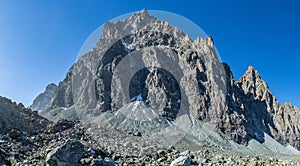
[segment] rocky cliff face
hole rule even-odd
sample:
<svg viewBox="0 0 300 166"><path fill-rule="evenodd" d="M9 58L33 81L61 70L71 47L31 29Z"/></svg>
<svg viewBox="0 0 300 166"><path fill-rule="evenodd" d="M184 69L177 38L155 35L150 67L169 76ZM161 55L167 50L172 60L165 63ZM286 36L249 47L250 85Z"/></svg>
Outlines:
<svg viewBox="0 0 300 166"><path fill-rule="evenodd" d="M58 86L53 83L52 83L48 85L43 93L39 94L34 100L32 104L29 108L36 111L41 111L51 107L52 105L52 100L54 96Z"/></svg>
<svg viewBox="0 0 300 166"><path fill-rule="evenodd" d="M274 122L279 134L273 136L280 142L285 145L289 144L295 147L300 147L300 141L299 137L300 127L299 115L300 109L290 103L284 103L279 106L278 110L273 116Z"/></svg>
<svg viewBox="0 0 300 166"><path fill-rule="evenodd" d="M237 142L246 144L253 139L264 143L264 133L268 134L284 145L291 144L300 150L299 139L299 109L289 103L280 105L256 70L252 67L236 82L228 65L220 63L216 54L212 38L192 40L177 28L171 26L166 22L149 15L147 11L143 10L122 21L114 23L106 23L101 37L96 47L86 54L80 57L68 72L66 77L59 85L54 95L51 106L53 108L74 106L77 112L93 116L97 116L107 111L115 111L132 101L142 101L155 107L161 116L171 121L185 113L203 121L213 123L224 133ZM134 57L134 64L130 61L129 57Z"/></svg>
<svg viewBox="0 0 300 166"><path fill-rule="evenodd" d="M52 100L51 107L51 108L64 107L69 107L73 105L74 104L73 100L72 89L72 79L73 73L72 66L66 75L66 78L62 81L59 84L56 90Z"/></svg>

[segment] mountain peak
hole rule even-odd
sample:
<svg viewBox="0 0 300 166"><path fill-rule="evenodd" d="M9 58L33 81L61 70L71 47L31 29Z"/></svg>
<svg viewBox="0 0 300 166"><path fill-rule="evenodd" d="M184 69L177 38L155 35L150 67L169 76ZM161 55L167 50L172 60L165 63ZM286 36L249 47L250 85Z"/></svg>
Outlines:
<svg viewBox="0 0 300 166"><path fill-rule="evenodd" d="M154 22L155 23L159 21L158 20L155 16L150 16L147 10L146 9L142 9L141 11L135 13L129 17L123 20L120 20L116 22L109 22L105 23L100 40L119 39L130 34L135 34L140 30L148 30L155 26Z"/></svg>
<svg viewBox="0 0 300 166"><path fill-rule="evenodd" d="M248 65L248 70L246 71L255 71L254 67L250 65L249 67Z"/></svg>
<svg viewBox="0 0 300 166"><path fill-rule="evenodd" d="M136 13L136 14L144 16L146 16L150 17L150 16L147 10L145 8L140 11Z"/></svg>
<svg viewBox="0 0 300 166"><path fill-rule="evenodd" d="M242 81L247 78L248 81L256 81L258 78L258 80L262 80L263 81L260 75L259 74L259 73L254 67L250 65L247 70L244 74L239 80L239 82Z"/></svg>
<svg viewBox="0 0 300 166"><path fill-rule="evenodd" d="M250 75L254 77L259 77L259 73L258 72L254 67L250 65L249 67L248 65L248 68L244 75Z"/></svg>
<svg viewBox="0 0 300 166"><path fill-rule="evenodd" d="M146 9L143 9L135 13L127 19L125 20L138 20L136 19L141 20L146 20L151 18L151 17Z"/></svg>
<svg viewBox="0 0 300 166"><path fill-rule="evenodd" d="M49 89L53 89L57 88L57 85L55 83L51 83L46 86L46 90Z"/></svg>
<svg viewBox="0 0 300 166"><path fill-rule="evenodd" d="M262 78L259 74L259 73L253 66L249 66L248 69L243 76L239 79L238 84L244 91L246 93L252 93L255 97L259 97L259 98L263 97L266 92L269 93L271 93L267 84Z"/></svg>

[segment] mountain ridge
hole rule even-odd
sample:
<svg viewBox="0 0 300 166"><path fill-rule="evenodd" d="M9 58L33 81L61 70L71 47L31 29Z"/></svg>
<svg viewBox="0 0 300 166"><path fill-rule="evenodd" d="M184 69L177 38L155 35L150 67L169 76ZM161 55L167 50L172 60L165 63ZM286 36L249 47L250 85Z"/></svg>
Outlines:
<svg viewBox="0 0 300 166"><path fill-rule="evenodd" d="M98 43L91 51L80 57L78 61L71 67L63 81L59 83L58 88L53 98L53 101L50 109L54 109L60 107L69 107L76 105L79 109L88 114L99 115L109 110L118 110L118 105L122 105L120 91L117 89L114 93L110 87L113 74L113 66L117 66L120 59L124 58L128 54L132 54L146 48L150 48L156 57L159 57L159 53L165 53L159 48L165 48L173 53L167 55L174 59L174 64L177 64L182 70L185 77L193 77L199 80L197 84L190 82L186 79L184 89L186 92L195 93L191 87L196 87L200 93L200 96L187 96L187 100L192 114L199 119L205 121L214 121L220 130L236 142L247 145L250 140L254 139L260 142L264 141L264 134L265 132L285 146L289 144L300 150L299 140L295 139L300 137L299 129L300 125L296 118L289 117L290 114L300 117L299 109L295 106L288 104L279 104L276 98L271 92L266 82L262 79L257 70L250 66L243 76L236 81L229 66L229 65L218 62L214 47L213 41L211 37L205 39L199 38L193 41L188 36L175 27L171 27L166 21L159 20L154 17L149 15L145 9L126 19L115 23L106 23ZM167 73L162 71L154 70L149 72L144 84L137 79L133 81L139 86L135 88L132 93L135 95L141 94L142 98L153 103L160 100L155 96L159 94L166 96L173 106L160 106L164 109L160 113L165 117L172 120L177 116L177 108L175 102L179 101L177 96L172 96L168 95L169 91L176 93L176 88L163 90L163 87L175 87L175 83L164 80L160 75ZM159 73L157 78L151 79L148 77L155 72ZM145 65L152 60L142 55ZM148 72L144 71L136 78L141 78ZM146 92L141 92L145 85L148 88ZM123 89L122 84L116 84L119 89ZM156 87L161 82L167 83ZM162 62L154 62L158 66ZM157 46L157 49L152 49L153 46ZM187 63L188 67L181 65Z"/></svg>

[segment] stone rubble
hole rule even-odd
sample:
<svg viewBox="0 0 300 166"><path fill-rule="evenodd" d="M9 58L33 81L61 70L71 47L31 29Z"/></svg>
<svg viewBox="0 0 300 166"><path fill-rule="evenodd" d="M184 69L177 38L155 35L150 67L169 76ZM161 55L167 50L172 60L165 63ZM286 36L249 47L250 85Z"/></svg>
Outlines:
<svg viewBox="0 0 300 166"><path fill-rule="evenodd" d="M0 165L47 165L51 166L60 165L89 165L94 166L109 165L170 165L174 166L179 165L222 165L226 166L235 165L271 165L300 165L300 158L296 156L286 156L275 158L271 156L254 156L227 152L211 147L203 147L196 151L182 150L181 152L173 146L166 148L155 143L151 142L145 142L140 136L124 135L120 135L126 140L122 142L113 138L104 142L106 138L100 139L95 136L97 135L92 136L89 131L86 130L85 126L77 122L68 122L68 124L73 123L73 127L63 130L55 132L51 129L52 124L45 130L35 135L25 135L21 133L21 135L13 138L8 135L0 135ZM57 127L60 122L65 123L68 121L64 120L56 123ZM104 129L103 133L108 132ZM131 139L126 139L128 137Z"/></svg>

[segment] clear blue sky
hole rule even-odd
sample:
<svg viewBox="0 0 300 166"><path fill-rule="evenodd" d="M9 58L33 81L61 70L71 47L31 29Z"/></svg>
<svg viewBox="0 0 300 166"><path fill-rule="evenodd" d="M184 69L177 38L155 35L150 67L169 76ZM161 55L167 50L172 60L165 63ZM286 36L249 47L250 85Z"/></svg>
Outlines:
<svg viewBox="0 0 300 166"><path fill-rule="evenodd" d="M267 82L271 90L281 102L289 101L300 107L300 67L299 63L300 59L300 2L288 0L284 1L268 0L261 1L257 0L245 1L235 0L204 1L192 0L188 1L176 0L110 0L106 2L98 0L81 1L77 0L51 0L47 1L33 0L0 0L0 95L5 96L19 102L29 105L35 96L42 91L49 82L57 83L64 78L67 71L77 58L77 54L85 40L94 30L107 21L125 13L141 10L143 8L151 10L164 10L179 14L191 20L200 26L207 34L212 35L222 60L229 63L237 80L243 74L249 65L253 65Z"/></svg>

